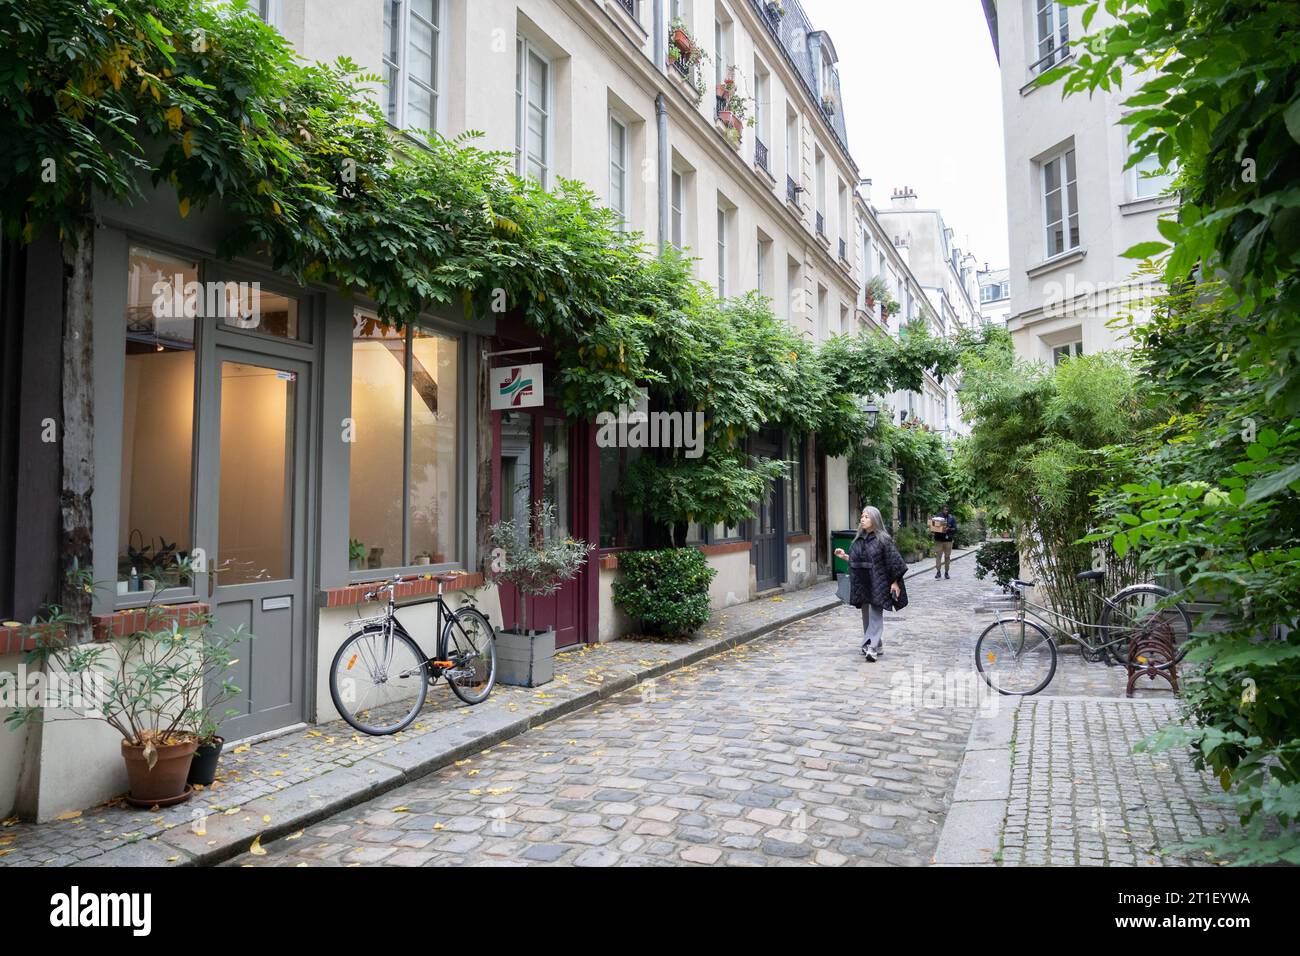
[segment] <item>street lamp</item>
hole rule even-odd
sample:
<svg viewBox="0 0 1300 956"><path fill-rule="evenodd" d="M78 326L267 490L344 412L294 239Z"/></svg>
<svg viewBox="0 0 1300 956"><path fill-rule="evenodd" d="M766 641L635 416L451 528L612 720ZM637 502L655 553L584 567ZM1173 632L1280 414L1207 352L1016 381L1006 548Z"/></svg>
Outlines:
<svg viewBox="0 0 1300 956"><path fill-rule="evenodd" d="M880 410L877 404L873 401L868 401L863 409L868 418L868 422L870 427L874 428L877 422Z"/></svg>

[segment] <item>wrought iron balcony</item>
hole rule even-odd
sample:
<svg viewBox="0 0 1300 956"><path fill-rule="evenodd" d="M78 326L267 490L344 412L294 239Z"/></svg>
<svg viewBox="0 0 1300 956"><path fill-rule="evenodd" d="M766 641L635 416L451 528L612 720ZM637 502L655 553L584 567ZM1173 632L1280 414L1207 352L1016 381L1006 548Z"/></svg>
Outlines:
<svg viewBox="0 0 1300 956"><path fill-rule="evenodd" d="M793 178L787 175L787 188L786 192L788 201L796 206L799 206L798 193L801 191Z"/></svg>
<svg viewBox="0 0 1300 956"><path fill-rule="evenodd" d="M824 214L819 211L816 214L816 232L819 237L825 237L825 225Z"/></svg>
<svg viewBox="0 0 1300 956"><path fill-rule="evenodd" d="M847 245L845 240L841 238L838 243L838 249L839 259L843 262L847 262Z"/></svg>
<svg viewBox="0 0 1300 956"><path fill-rule="evenodd" d="M761 139L755 136L755 163L764 171L770 173L768 149Z"/></svg>
<svg viewBox="0 0 1300 956"><path fill-rule="evenodd" d="M636 0L618 0L632 18L636 18Z"/></svg>

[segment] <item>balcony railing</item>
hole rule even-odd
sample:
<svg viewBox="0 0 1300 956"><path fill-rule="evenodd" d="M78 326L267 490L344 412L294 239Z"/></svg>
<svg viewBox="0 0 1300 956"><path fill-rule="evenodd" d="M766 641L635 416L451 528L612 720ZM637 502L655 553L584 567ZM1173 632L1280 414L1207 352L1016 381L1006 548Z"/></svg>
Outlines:
<svg viewBox="0 0 1300 956"><path fill-rule="evenodd" d="M761 139L755 136L755 161L756 165L766 172L770 173L768 149Z"/></svg>
<svg viewBox="0 0 1300 956"><path fill-rule="evenodd" d="M671 62L678 72L684 77L690 79L690 68L684 56L671 60Z"/></svg>
<svg viewBox="0 0 1300 956"><path fill-rule="evenodd" d="M824 214L820 211L816 213L816 232L818 236L825 237L825 227Z"/></svg>
<svg viewBox="0 0 1300 956"><path fill-rule="evenodd" d="M798 206L799 204L798 197L799 189L795 181L791 176L787 175L787 188L786 193L788 202Z"/></svg>
<svg viewBox="0 0 1300 956"><path fill-rule="evenodd" d="M618 0L630 16L631 15L634 19L636 16L636 0Z"/></svg>
<svg viewBox="0 0 1300 956"><path fill-rule="evenodd" d="M838 253L840 261L847 262L847 247L846 240L840 239L838 243Z"/></svg>

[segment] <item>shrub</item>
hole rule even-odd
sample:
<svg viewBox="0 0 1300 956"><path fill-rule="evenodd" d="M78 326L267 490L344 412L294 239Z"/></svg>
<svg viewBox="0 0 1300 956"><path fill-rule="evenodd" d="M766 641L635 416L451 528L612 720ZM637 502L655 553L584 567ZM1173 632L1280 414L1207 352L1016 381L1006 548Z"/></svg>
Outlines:
<svg viewBox="0 0 1300 956"><path fill-rule="evenodd" d="M923 557L927 555L931 540L928 533L913 525L904 525L895 536L895 543L905 557L919 552Z"/></svg>
<svg viewBox="0 0 1300 956"><path fill-rule="evenodd" d="M613 583L613 599L617 605L648 628L668 636L688 635L707 623L710 614L708 588L717 571L709 566L703 553L693 547L620 553L619 558L621 576Z"/></svg>
<svg viewBox="0 0 1300 956"><path fill-rule="evenodd" d="M1014 540L991 540L982 544L976 553L976 577L982 581L991 573L1000 586L1006 587L1012 578L1018 578L1020 574L1019 548Z"/></svg>

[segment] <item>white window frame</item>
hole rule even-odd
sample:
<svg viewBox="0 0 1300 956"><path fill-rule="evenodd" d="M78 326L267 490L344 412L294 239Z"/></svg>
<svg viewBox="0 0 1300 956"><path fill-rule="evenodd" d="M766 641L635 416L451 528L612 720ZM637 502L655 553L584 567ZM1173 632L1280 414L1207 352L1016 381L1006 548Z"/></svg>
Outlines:
<svg viewBox="0 0 1300 956"><path fill-rule="evenodd" d="M1042 203L1042 223L1046 258L1051 259L1068 253L1082 246L1081 224L1077 204L1078 182L1077 153L1072 145L1040 161L1040 199ZM1048 188L1048 168L1053 163L1059 163L1060 172L1058 189L1061 194L1061 206L1062 218L1058 220L1048 220L1050 192ZM1052 226L1057 223L1062 224L1062 249L1052 251ZM1070 156L1074 156L1075 179L1067 179ZM1072 242L1070 223L1072 217L1079 232L1078 239ZM1072 183L1075 187L1075 207L1071 209L1069 188Z"/></svg>
<svg viewBox="0 0 1300 956"><path fill-rule="evenodd" d="M717 228L718 266L718 281L717 290L719 298L725 298L727 294L727 267L728 247L727 224L727 210L720 202L717 211Z"/></svg>
<svg viewBox="0 0 1300 956"><path fill-rule="evenodd" d="M532 144L529 140L527 112L534 104L528 102L533 56L546 67L542 86L544 101L538 108L542 115L541 150L536 157L536 162L541 168L540 183L544 189L549 188L552 176L553 148L554 67L552 59L526 36L518 35L517 40L516 78L516 172L521 176L527 176Z"/></svg>
<svg viewBox="0 0 1300 956"><path fill-rule="evenodd" d="M1151 155L1129 169L1130 193L1135 200L1156 198L1169 194L1175 174L1174 171L1152 177L1144 174L1159 170L1159 157Z"/></svg>
<svg viewBox="0 0 1300 956"><path fill-rule="evenodd" d="M1060 365L1062 361L1072 358L1081 356L1083 354L1082 345L1082 340L1076 340L1052 347L1053 366Z"/></svg>
<svg viewBox="0 0 1300 956"><path fill-rule="evenodd" d="M446 18L446 0L433 0L433 9L436 22L429 24L433 32L434 87L430 88L425 82L411 77L407 67L411 18L424 19L413 12L411 0L397 0L398 12L396 61L385 29L381 61L385 70L391 70L394 80L389 89L389 102L384 104L385 113L391 125L404 130L408 125L408 84L412 82L433 94L432 134L445 130L445 92L447 83ZM279 17L279 0L269 0L266 7L274 16ZM390 0L384 0L383 13L388 12Z"/></svg>
<svg viewBox="0 0 1300 956"><path fill-rule="evenodd" d="M672 169L670 176L670 237L672 244L679 250L683 250L686 230L686 217L685 174L677 169Z"/></svg>
<svg viewBox="0 0 1300 956"><path fill-rule="evenodd" d="M1069 20L1067 10L1056 0L1034 0L1032 13L1035 40L1031 72L1035 74L1042 73L1063 61L1069 53ZM1049 15L1045 30L1042 16L1045 12Z"/></svg>
<svg viewBox="0 0 1300 956"><path fill-rule="evenodd" d="M620 229L625 228L629 212L629 198L628 193L630 182L628 167L630 152L630 137L628 124L615 112L610 110L609 121L610 182L609 186L610 208L620 215ZM621 164L617 161L615 150L616 143L620 146L622 155ZM616 205L614 199L616 191L620 201Z"/></svg>

